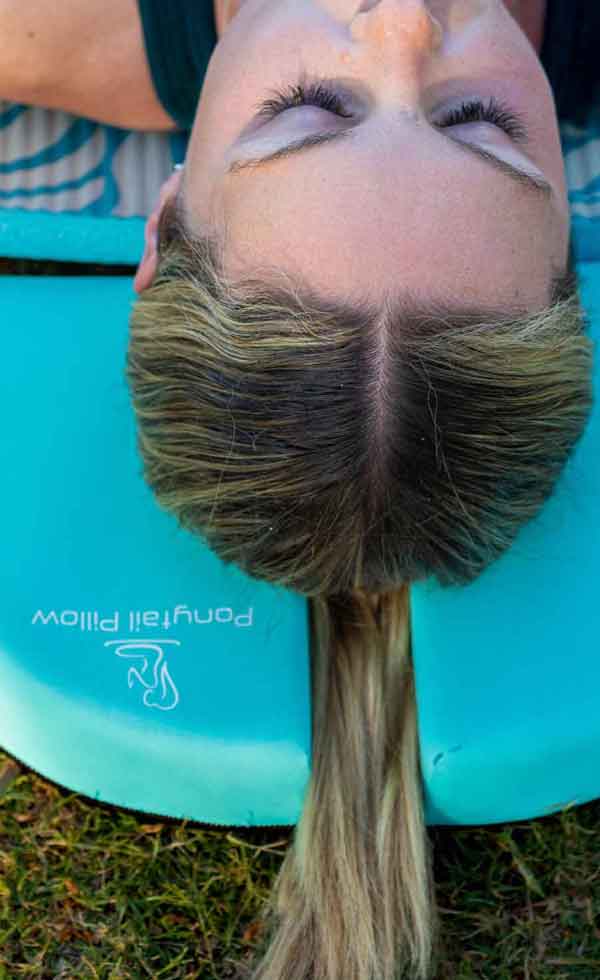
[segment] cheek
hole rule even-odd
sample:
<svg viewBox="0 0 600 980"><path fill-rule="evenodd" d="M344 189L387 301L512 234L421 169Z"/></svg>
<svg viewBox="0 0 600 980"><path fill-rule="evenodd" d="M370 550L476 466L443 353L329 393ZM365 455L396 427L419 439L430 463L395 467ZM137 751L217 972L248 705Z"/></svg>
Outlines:
<svg viewBox="0 0 600 980"><path fill-rule="evenodd" d="M551 253L551 261L553 268L561 271L566 268L569 256L570 230L570 216L567 204L567 210L566 214L555 213L549 224L549 240L552 244Z"/></svg>

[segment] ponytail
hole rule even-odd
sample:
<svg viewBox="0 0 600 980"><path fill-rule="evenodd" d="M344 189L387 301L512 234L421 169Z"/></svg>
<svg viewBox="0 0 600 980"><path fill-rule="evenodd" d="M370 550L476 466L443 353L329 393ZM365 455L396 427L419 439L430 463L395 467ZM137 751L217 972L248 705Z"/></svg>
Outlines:
<svg viewBox="0 0 600 980"><path fill-rule="evenodd" d="M430 849L425 825L419 762L415 692L410 643L409 586L371 598L364 593L312 599L312 770L300 819L266 907L266 927L259 956L267 954L249 975L252 980L395 980L401 976L422 980L430 977L438 930Z"/></svg>

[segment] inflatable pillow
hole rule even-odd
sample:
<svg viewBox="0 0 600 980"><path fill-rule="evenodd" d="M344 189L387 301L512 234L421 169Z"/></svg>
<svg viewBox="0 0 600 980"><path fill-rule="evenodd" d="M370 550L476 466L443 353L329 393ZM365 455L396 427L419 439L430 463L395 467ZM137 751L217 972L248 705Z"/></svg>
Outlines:
<svg viewBox="0 0 600 980"><path fill-rule="evenodd" d="M302 597L247 577L231 565L225 566L158 506L142 477L124 371L130 308L135 299L131 277L2 277L4 379L0 391L1 535L4 559L0 572L0 746L43 776L88 797L135 810L218 825L293 825L299 819L311 765L308 603ZM597 410L545 509L521 531L511 549L468 587L442 589L432 580L412 586L411 597L420 748L428 824L478 824L533 818L600 796L600 661L595 650L600 624L596 594L600 573L600 420ZM2 255L112 263L137 263L143 249L143 227L161 183L185 153L187 135L128 133L55 112L4 103L0 105ZM600 330L600 249L591 256L592 232L586 230L586 256L577 266L594 339Z"/></svg>

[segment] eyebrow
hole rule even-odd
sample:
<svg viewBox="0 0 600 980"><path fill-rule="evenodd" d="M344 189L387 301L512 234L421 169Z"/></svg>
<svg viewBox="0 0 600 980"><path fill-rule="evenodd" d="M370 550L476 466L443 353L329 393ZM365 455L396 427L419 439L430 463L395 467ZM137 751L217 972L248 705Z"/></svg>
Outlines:
<svg viewBox="0 0 600 980"><path fill-rule="evenodd" d="M236 176L248 170L255 170L268 163L290 157L314 147L335 141L353 138L355 130L347 128L317 133L294 140L265 155L233 161L226 171L226 176ZM553 196L552 186L543 178L529 173L505 161L478 145L448 137L457 146L473 156L475 156L509 177L521 186L535 192L537 196L549 201Z"/></svg>

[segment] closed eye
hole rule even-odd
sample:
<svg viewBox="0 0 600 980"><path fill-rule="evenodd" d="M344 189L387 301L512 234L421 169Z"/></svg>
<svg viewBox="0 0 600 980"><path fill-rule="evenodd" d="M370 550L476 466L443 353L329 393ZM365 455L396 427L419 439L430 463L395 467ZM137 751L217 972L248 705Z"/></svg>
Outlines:
<svg viewBox="0 0 600 980"><path fill-rule="evenodd" d="M464 101L457 107L451 109L435 122L436 127L443 128L477 122L489 123L501 129L513 140L518 143L524 143L528 141L527 129L523 118L507 105L492 96L485 103L479 99ZM273 97L260 103L258 107L258 115L267 119L271 119L289 109L304 105L313 105L344 118L352 118L352 113L347 110L343 101L338 94L318 79L305 84L300 82L285 89L273 91Z"/></svg>
<svg viewBox="0 0 600 980"><path fill-rule="evenodd" d="M452 130L457 124L489 122L501 129L518 142L530 142L523 118L492 97L486 104L477 99L465 102L434 122L435 128ZM346 103L328 86L317 80L304 81L283 91L274 90L273 98L255 106L260 117L270 119L290 108L312 104L346 118L352 118L353 113L348 111ZM313 150L323 144L354 139L357 127L335 127L337 128L301 136L263 154L244 155L230 160L225 176L232 177L255 171L262 166ZM462 152L476 157L548 203L554 200L554 188L542 175L531 173L472 141L450 136L452 143Z"/></svg>

